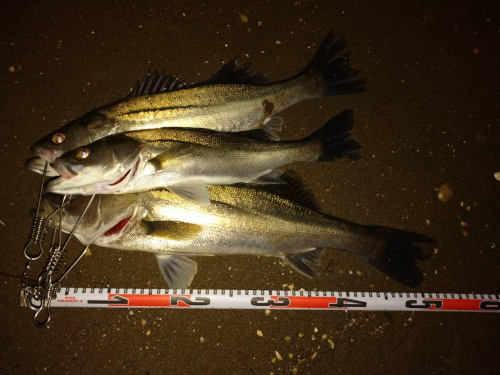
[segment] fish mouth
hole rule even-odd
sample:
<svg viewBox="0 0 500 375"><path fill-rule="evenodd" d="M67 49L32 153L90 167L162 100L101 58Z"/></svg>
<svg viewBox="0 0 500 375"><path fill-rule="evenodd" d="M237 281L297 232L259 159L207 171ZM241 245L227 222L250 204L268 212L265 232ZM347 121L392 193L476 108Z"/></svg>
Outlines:
<svg viewBox="0 0 500 375"><path fill-rule="evenodd" d="M40 146L36 145L29 147L30 152L31 151L41 158L50 163L54 163L59 155L54 151L46 149Z"/></svg>
<svg viewBox="0 0 500 375"><path fill-rule="evenodd" d="M43 174L45 167L46 160L43 159L39 157L35 157L28 159L25 163L25 168L26 168L34 172L39 174ZM46 176L49 177L59 176L59 172L58 174L54 169L49 166L48 165L46 173Z"/></svg>
<svg viewBox="0 0 500 375"><path fill-rule="evenodd" d="M55 161L51 163L50 164L50 165L54 170L60 174L62 178L67 180L72 178L78 175L78 173L74 171L71 167L64 162L59 159L55 159Z"/></svg>

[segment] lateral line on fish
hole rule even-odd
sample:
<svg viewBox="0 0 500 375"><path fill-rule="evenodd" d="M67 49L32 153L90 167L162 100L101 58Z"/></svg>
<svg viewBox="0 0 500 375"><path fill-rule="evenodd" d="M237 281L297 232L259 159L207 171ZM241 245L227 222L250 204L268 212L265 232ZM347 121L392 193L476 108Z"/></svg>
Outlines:
<svg viewBox="0 0 500 375"><path fill-rule="evenodd" d="M119 116L123 116L142 113L156 112L159 112L173 110L190 109L197 108L201 109L209 107L205 105L187 105L185 106L163 107L156 108L150 109L135 110L133 111L124 112Z"/></svg>

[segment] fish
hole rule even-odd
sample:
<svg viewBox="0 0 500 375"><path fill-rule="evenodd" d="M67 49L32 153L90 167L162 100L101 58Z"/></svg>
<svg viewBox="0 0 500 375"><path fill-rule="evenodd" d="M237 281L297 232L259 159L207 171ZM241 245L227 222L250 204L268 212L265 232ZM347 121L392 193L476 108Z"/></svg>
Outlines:
<svg viewBox="0 0 500 375"><path fill-rule="evenodd" d="M311 135L300 140L288 142L256 139L244 136L238 133L224 133L197 129L167 128L123 133L106 137L91 144L68 152L56 160L51 166L62 176L51 180L45 184L45 191L50 193L67 194L119 194L139 192L157 188L165 188L182 197L203 204L209 204L209 195L207 186L220 185L231 185L239 183L266 184L281 184L285 182L278 177L282 172L277 168L295 162L305 162L328 161L347 156L354 160L358 159L360 145L349 138L353 125L353 110L346 110L333 118Z"/></svg>
<svg viewBox="0 0 500 375"><path fill-rule="evenodd" d="M327 96L352 95L366 91L366 80L358 77L360 72L350 67L349 53L343 52L347 45L345 38L332 31L320 45L316 54L307 66L301 73L279 82L271 83L262 73L253 71L249 62L239 65L235 59L227 63L207 80L196 84L187 84L167 75L148 77L132 91L130 96L93 110L43 137L29 148L38 156L51 163L66 152L113 134L139 130L154 129L166 127L201 128L226 132L245 131L262 128L271 121L281 121L277 113L303 100Z"/></svg>
<svg viewBox="0 0 500 375"><path fill-rule="evenodd" d="M427 236L403 230L374 225L361 225L320 212L314 198L300 181L292 176L283 176L287 181L287 185L269 185L261 187L237 186L217 186L209 188L210 204L203 206L183 199L167 190L152 190L147 192L115 195L97 195L75 231L75 236L85 245L93 244L101 247L153 253L156 257L161 273L171 288L182 289L190 286L198 269L197 263L190 257L224 255L248 255L277 257L300 274L310 278L319 276L313 266L318 265L325 249L343 250L353 254L407 287L416 287L422 283L423 275L416 263L430 258L437 244L435 240ZM74 226L92 196L77 196L63 208L62 231L69 232ZM41 205L43 213L51 213L61 205L62 195L48 193L43 196ZM52 216L56 226L59 219L57 214Z"/></svg>

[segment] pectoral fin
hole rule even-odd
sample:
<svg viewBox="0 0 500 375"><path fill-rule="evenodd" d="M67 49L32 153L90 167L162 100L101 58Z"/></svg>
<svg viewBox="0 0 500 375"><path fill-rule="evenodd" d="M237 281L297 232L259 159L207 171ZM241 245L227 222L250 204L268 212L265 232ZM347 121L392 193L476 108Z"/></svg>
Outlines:
<svg viewBox="0 0 500 375"><path fill-rule="evenodd" d="M174 165L183 161L182 158L190 155L192 151L192 145L184 143L175 143L165 151L159 154L148 162L153 165L157 171L165 169L170 166Z"/></svg>
<svg viewBox="0 0 500 375"><path fill-rule="evenodd" d="M146 234L150 236L163 238L174 241L186 241L191 240L195 238L200 234L203 229L200 225L183 222L171 221L144 221L143 219L142 224L144 225Z"/></svg>
<svg viewBox="0 0 500 375"><path fill-rule="evenodd" d="M210 202L209 193L206 184L203 180L194 180L189 182L166 186L168 190L184 199L197 203L201 205L208 205Z"/></svg>
<svg viewBox="0 0 500 375"><path fill-rule="evenodd" d="M294 269L298 272L307 277L317 277L318 275L316 271L310 267L309 263L313 264L318 265L321 257L324 251L323 247L302 253L290 255L283 257L282 260L286 262Z"/></svg>
<svg viewBox="0 0 500 375"><path fill-rule="evenodd" d="M191 259L183 256L157 255L156 258L161 272L169 287L173 289L185 289L189 287L197 271L197 263Z"/></svg>

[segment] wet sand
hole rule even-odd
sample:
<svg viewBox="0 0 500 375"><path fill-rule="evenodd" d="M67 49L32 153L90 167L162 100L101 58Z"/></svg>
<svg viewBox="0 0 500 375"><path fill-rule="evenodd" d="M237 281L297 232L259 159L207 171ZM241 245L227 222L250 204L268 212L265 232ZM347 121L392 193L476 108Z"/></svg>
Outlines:
<svg viewBox="0 0 500 375"><path fill-rule="evenodd" d="M456 292L499 293L500 209L500 183L492 176L500 170L498 63L500 56L498 6L495 1L436 2L413 4L391 1L376 3L353 1L242 2L125 1L115 2L2 2L1 23L0 94L2 177L0 211L0 306L3 322L1 329L0 372L6 374L294 374L393 374L500 374L500 314L380 312L274 311L267 317L264 311L136 309L132 310L53 308L53 321L44 330L33 327L31 310L19 308L20 275L25 267L22 249L31 225L28 210L35 205L39 176L23 168L29 146L43 135L98 106L123 98L147 70L162 69L193 81L205 79L231 58L250 61L273 81L283 79L303 70L325 35L334 27L348 40L352 63L368 80L369 90L361 95L305 101L285 111L282 139L295 139L309 134L343 109L355 109L354 138L364 147L362 160L292 166L316 195L323 212L361 223L383 225L414 231L436 238L441 245L433 259L421 264L426 280L417 292ZM199 270L191 287L226 289L284 289L284 283L309 290L408 292L405 288L351 255L333 250L325 252L319 280L308 280L272 258L230 257L197 258ZM166 287L152 255L90 247L92 255L84 258L67 278L64 286L162 288ZM438 200L438 188L447 182L454 193L447 203ZM66 259L74 258L82 246L73 242ZM332 275L324 277L324 271L331 260L335 261ZM335 344L333 351L322 336L326 334ZM278 351L283 359L272 361Z"/></svg>

